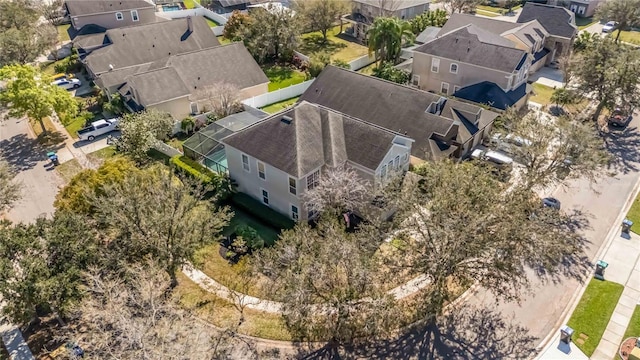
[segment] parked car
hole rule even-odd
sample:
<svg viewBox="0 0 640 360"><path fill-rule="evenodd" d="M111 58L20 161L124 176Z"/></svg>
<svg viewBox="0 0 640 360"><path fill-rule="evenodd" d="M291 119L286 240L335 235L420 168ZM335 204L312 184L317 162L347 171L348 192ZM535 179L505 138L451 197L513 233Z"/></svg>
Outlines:
<svg viewBox="0 0 640 360"><path fill-rule="evenodd" d="M557 199L552 197L547 197L542 199L542 205L545 207L554 208L552 209L560 210L561 206L561 202Z"/></svg>
<svg viewBox="0 0 640 360"><path fill-rule="evenodd" d="M616 128L623 128L627 126L632 119L633 110L625 111L620 108L616 108L611 114L607 120L609 126Z"/></svg>
<svg viewBox="0 0 640 360"><path fill-rule="evenodd" d="M118 129L119 119L115 118L114 119L100 120L94 122L89 126L82 129L77 132L79 140L84 140L93 141L96 137L110 132Z"/></svg>
<svg viewBox="0 0 640 360"><path fill-rule="evenodd" d="M53 75L53 79L56 81L58 80L71 79L76 77L72 74L60 73Z"/></svg>
<svg viewBox="0 0 640 360"><path fill-rule="evenodd" d="M513 159L505 154L492 150L474 149L471 154L471 159L478 160L478 165L488 167L492 174L499 180L506 183L510 179L513 167Z"/></svg>
<svg viewBox="0 0 640 360"><path fill-rule="evenodd" d="M83 84L82 83L79 79L72 78L74 79L68 79L64 78L64 79L54 81L52 84L55 85L59 86L67 90L80 88L79 87Z"/></svg>
<svg viewBox="0 0 640 360"><path fill-rule="evenodd" d="M608 33L612 32L617 29L618 23L614 21L609 21L603 27L601 32Z"/></svg>

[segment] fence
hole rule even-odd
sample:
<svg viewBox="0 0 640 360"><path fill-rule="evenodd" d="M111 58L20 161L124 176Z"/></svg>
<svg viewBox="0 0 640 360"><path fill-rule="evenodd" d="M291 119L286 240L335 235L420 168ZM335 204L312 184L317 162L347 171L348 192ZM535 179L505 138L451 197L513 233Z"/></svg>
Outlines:
<svg viewBox="0 0 640 360"><path fill-rule="evenodd" d="M271 92L260 95L244 100L243 103L247 105L255 108L259 108L301 95L309 88L312 83L313 83L314 79L312 79L307 81Z"/></svg>
<svg viewBox="0 0 640 360"><path fill-rule="evenodd" d="M375 62L375 56L372 56L366 55L352 61L348 63L350 67L351 70L355 71L365 67Z"/></svg>
<svg viewBox="0 0 640 360"><path fill-rule="evenodd" d="M165 12L156 12L156 15L168 19L175 19L184 18L190 16L203 16L208 18L216 22L221 25L226 24L227 20L225 16L216 13L208 9L202 7L197 3L196 8L192 9L180 10ZM223 27L224 26L219 26L214 28L215 29L219 27ZM214 29L214 34L216 31Z"/></svg>
<svg viewBox="0 0 640 360"><path fill-rule="evenodd" d="M182 153L176 149L162 142L157 141L153 146L153 148L162 153L170 157L172 157L178 155L182 155Z"/></svg>
<svg viewBox="0 0 640 360"><path fill-rule="evenodd" d="M299 52L294 50L293 52L295 56L299 58L304 61L309 61L310 59L310 57L303 54Z"/></svg>

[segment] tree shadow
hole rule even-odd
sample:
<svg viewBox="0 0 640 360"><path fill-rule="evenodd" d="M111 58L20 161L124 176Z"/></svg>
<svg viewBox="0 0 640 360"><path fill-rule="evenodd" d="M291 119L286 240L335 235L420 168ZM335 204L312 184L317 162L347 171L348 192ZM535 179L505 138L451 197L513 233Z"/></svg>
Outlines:
<svg viewBox="0 0 640 360"><path fill-rule="evenodd" d="M8 139L0 140L0 157L6 160L13 169L18 172L29 170L33 168L41 161L46 160L46 153L48 149L39 143L37 139L31 139L25 134L18 134Z"/></svg>
<svg viewBox="0 0 640 360"><path fill-rule="evenodd" d="M321 34L313 34L308 36L301 39L300 52L304 54L309 56L315 53L321 52L325 52L332 55L341 50L347 47L347 45L343 43L333 41L329 37L326 42Z"/></svg>
<svg viewBox="0 0 640 360"><path fill-rule="evenodd" d="M271 82L279 82L291 78L293 75L294 71L291 67L287 66L276 65L273 65L262 68L264 72Z"/></svg>
<svg viewBox="0 0 640 360"><path fill-rule="evenodd" d="M349 359L356 358L379 359L399 359L414 358L427 360L436 359L513 359L527 358L535 352L536 337L529 335L528 329L514 322L513 318L505 318L502 314L492 310L473 307L465 307L455 310L443 317L434 324L420 326L394 339L347 347L341 347L329 345L306 354L304 350L299 351L298 359Z"/></svg>
<svg viewBox="0 0 640 360"><path fill-rule="evenodd" d="M612 156L609 166L609 170L626 174L638 170L638 164L640 164L640 152L637 150L640 146L640 133L637 127L627 126L626 128L619 130L612 130L604 135L605 147Z"/></svg>

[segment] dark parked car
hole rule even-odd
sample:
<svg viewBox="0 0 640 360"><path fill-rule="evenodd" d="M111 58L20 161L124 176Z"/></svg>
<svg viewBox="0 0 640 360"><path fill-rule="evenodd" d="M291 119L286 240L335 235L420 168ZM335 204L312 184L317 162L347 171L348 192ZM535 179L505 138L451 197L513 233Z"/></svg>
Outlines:
<svg viewBox="0 0 640 360"><path fill-rule="evenodd" d="M542 199L542 205L545 207L549 207L558 210L560 210L561 206L561 204L559 200L555 198L551 197L547 197Z"/></svg>
<svg viewBox="0 0 640 360"><path fill-rule="evenodd" d="M616 128L623 128L627 126L632 119L633 110L625 111L617 107L612 113L608 119L608 126Z"/></svg>

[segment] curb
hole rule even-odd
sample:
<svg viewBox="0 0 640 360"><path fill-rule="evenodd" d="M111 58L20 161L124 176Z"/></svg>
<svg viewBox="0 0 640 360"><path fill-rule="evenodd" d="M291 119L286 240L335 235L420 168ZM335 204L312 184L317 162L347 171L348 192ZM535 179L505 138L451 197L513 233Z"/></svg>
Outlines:
<svg viewBox="0 0 640 360"><path fill-rule="evenodd" d="M586 289L588 283L586 280L574 293L569 303L554 326L553 330L548 334L536 348L536 353L529 359L539 359L542 353L550 344L551 339L555 337L561 326L567 322L577 306ZM602 244L592 261L599 259L609 250L613 241L616 237L616 233L620 230L620 224L625 217L634 201L640 192L640 178L637 179L632 190L624 204L613 225L610 229L606 237L606 242ZM584 273L587 279L593 271L591 269Z"/></svg>

